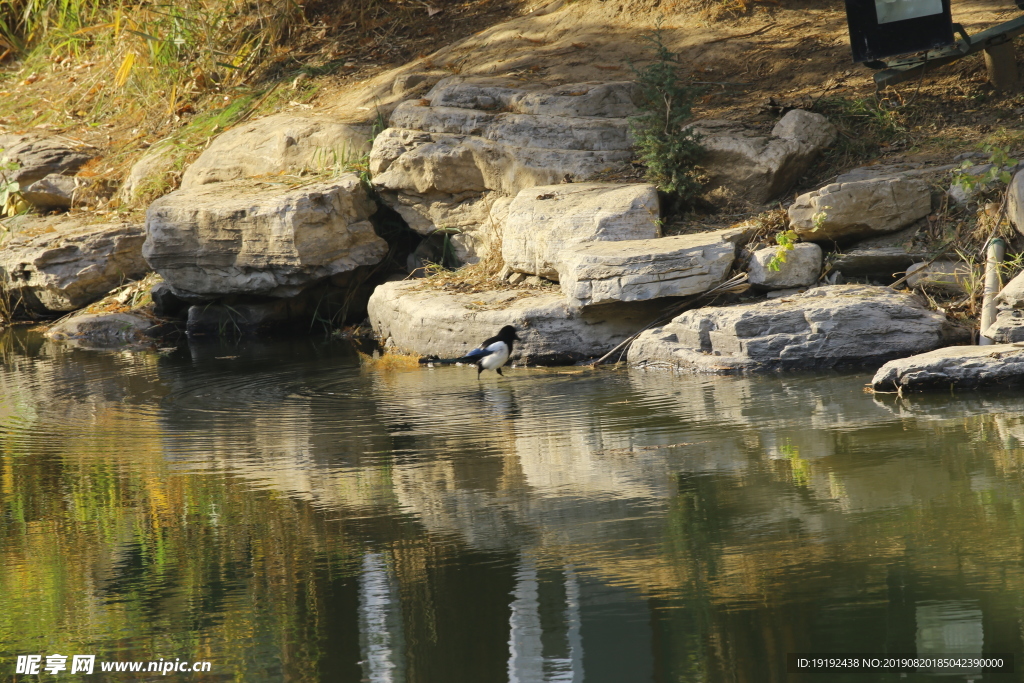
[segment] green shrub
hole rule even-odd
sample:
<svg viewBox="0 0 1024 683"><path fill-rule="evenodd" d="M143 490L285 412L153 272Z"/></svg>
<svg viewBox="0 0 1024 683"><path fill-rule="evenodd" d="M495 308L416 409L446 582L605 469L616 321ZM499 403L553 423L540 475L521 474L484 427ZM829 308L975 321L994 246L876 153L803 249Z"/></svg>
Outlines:
<svg viewBox="0 0 1024 683"><path fill-rule="evenodd" d="M702 186L696 166L704 151L699 143L700 137L687 123L691 116L691 108L702 89L685 84L679 58L664 45L660 30L643 37L654 48L656 60L641 69L630 65L640 87L640 115L630 118L630 128L639 158L646 167L646 178L682 206L692 206L700 196Z"/></svg>

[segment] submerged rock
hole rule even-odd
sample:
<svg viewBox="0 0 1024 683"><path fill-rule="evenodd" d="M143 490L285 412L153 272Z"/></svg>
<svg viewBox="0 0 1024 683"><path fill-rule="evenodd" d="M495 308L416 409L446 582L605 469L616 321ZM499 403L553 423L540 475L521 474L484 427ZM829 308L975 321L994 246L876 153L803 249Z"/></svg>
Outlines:
<svg viewBox="0 0 1024 683"><path fill-rule="evenodd" d="M100 298L127 280L139 278L150 269L141 255L145 235L142 225L127 223L89 223L86 216L65 216L45 217L25 217L16 222L16 233L0 248L0 281L14 300L37 312L65 312L80 308Z"/></svg>
<svg viewBox="0 0 1024 683"><path fill-rule="evenodd" d="M511 203L502 238L502 256L505 264L514 271L537 275L552 280L559 280L562 252L584 244L602 241L648 240L659 237L659 202L656 188L649 184L620 185L604 183L573 183L530 188L519 193Z"/></svg>
<svg viewBox="0 0 1024 683"><path fill-rule="evenodd" d="M47 338L57 341L65 341L81 347L103 349L146 343L153 340L161 328L145 317L140 315L129 313L88 313L72 316L53 325L45 334Z"/></svg>
<svg viewBox="0 0 1024 683"><path fill-rule="evenodd" d="M928 310L912 296L895 292L887 288L861 285L840 285L814 288L793 296L763 302L720 307L707 307L683 313L666 325L646 331L631 346L628 358L632 365L669 365L696 372L726 373L780 369L810 369L843 366L873 366L891 359L931 350L943 344L946 325L944 316Z"/></svg>
<svg viewBox="0 0 1024 683"><path fill-rule="evenodd" d="M388 249L387 243L376 235L369 219L376 209L356 174L345 174L333 180L292 187L279 183L247 179L208 184L186 190L178 190L156 200L147 211L147 238L142 252L151 265L180 295L212 298L232 294L249 294L289 297L326 278L381 261Z"/></svg>
<svg viewBox="0 0 1024 683"><path fill-rule="evenodd" d="M723 282L733 265L738 245L748 233L742 227L718 231L661 238L612 242L590 242L562 251L558 268L561 288L570 306L577 308L615 302L645 301L658 298L686 296L702 293Z"/></svg>
<svg viewBox="0 0 1024 683"><path fill-rule="evenodd" d="M381 342L407 353L450 358L461 357L483 339L493 336L502 326L510 324L516 327L522 340L514 345L513 360L524 363L565 364L602 355L656 317L660 308L658 304L617 304L579 311L570 308L561 294L554 290L515 289L464 294L455 294L426 288L418 281L389 282L377 287L370 299L368 310L371 325Z"/></svg>
<svg viewBox="0 0 1024 683"><path fill-rule="evenodd" d="M953 346L888 362L877 371L872 380L872 387L878 391L908 390L913 391L948 391L953 388L1016 387L1024 386L1024 346L1017 344L1000 344L983 346Z"/></svg>

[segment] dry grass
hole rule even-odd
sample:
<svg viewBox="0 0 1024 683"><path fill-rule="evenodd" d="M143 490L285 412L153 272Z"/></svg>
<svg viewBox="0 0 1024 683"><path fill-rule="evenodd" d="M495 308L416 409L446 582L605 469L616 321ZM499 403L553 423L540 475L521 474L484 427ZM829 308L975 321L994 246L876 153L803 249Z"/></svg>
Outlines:
<svg viewBox="0 0 1024 683"><path fill-rule="evenodd" d="M392 351L381 354L376 352L372 355L360 352L359 357L363 368L368 370L381 371L400 371L416 369L420 368L419 357Z"/></svg>

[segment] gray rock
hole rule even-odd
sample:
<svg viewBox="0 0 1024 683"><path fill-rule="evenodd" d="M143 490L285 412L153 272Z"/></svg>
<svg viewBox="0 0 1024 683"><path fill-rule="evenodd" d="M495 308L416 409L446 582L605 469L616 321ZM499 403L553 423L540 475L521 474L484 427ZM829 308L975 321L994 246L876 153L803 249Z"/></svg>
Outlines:
<svg viewBox="0 0 1024 683"><path fill-rule="evenodd" d="M502 238L502 256L506 265L518 272L538 275L553 280L559 280L561 251L590 242L652 239L659 236L659 202L656 188L650 184L621 185L598 183L572 183L537 187L520 192L510 204Z"/></svg>
<svg viewBox="0 0 1024 683"><path fill-rule="evenodd" d="M54 174L51 174L27 186L21 191L22 197L36 208L44 210L51 209L70 209L74 203L82 204L81 198L93 182L84 178Z"/></svg>
<svg viewBox="0 0 1024 683"><path fill-rule="evenodd" d="M333 180L292 187L284 184L248 179L209 184L173 192L153 202L147 212L147 236L143 252L150 265L179 293L211 298L229 294L253 294L288 297L325 278L378 262L387 253L388 245L376 235L368 219L376 209L356 175L347 173Z"/></svg>
<svg viewBox="0 0 1024 683"><path fill-rule="evenodd" d="M500 244L500 238L512 199L495 192L449 194L435 193L423 196L405 193L382 192L382 197L387 204L396 210L413 230L425 236L433 234L439 230L446 232L455 251L455 258L461 263L474 263L488 254L493 245Z"/></svg>
<svg viewBox="0 0 1024 683"><path fill-rule="evenodd" d="M725 307L707 307L684 313L666 325L643 332L630 348L628 361L634 365L668 365L695 372L726 373L787 369L809 369L842 366L877 366L888 360L930 350L943 344L946 325L943 315L929 311L912 296L895 292L887 288L858 285L840 285L814 288L791 297Z"/></svg>
<svg viewBox="0 0 1024 683"><path fill-rule="evenodd" d="M173 185L166 177L174 171L175 160L173 143L154 144L130 169L119 190L119 196L126 201L131 201L144 194L160 188L167 188Z"/></svg>
<svg viewBox="0 0 1024 683"><path fill-rule="evenodd" d="M400 213L422 235L437 229L458 226L460 258L468 263L476 260L494 239L486 233L493 232L493 220L482 223L479 208L495 202L489 195L510 197L529 187L559 183L566 178L582 182L597 174L624 165L633 157L626 116L636 113L634 83L572 84L553 88L537 85L508 88L504 79L450 77L436 84L423 98L403 102L391 113L390 127L375 138L370 157L370 171L383 199Z"/></svg>
<svg viewBox="0 0 1024 683"><path fill-rule="evenodd" d="M773 271L768 267L782 247L769 247L755 251L751 256L748 282L760 289L768 290L785 289L796 287L806 287L816 283L821 273L822 265L822 250L818 245L811 243L799 243L785 254L785 261L779 264L779 270Z"/></svg>
<svg viewBox="0 0 1024 683"><path fill-rule="evenodd" d="M735 196L756 204L765 203L785 191L804 174L819 154L835 140L836 130L822 115L794 109L780 120L769 136L741 123L721 120L705 120L696 122L692 128L701 135L700 143L707 151L700 161L710 178L706 190L725 187Z"/></svg>
<svg viewBox="0 0 1024 683"><path fill-rule="evenodd" d="M614 302L645 301L664 297L687 296L704 292L724 281L734 262L738 243L747 235L747 230L736 228L720 231L652 239L633 240L622 242L590 242L562 249L558 265L559 282L570 306L576 308Z"/></svg>
<svg viewBox="0 0 1024 683"><path fill-rule="evenodd" d="M872 380L872 387L877 391L949 391L954 388L1017 387L1024 385L1024 346L1017 344L999 344L984 346L953 346L888 362L877 371Z"/></svg>
<svg viewBox="0 0 1024 683"><path fill-rule="evenodd" d="M103 349L142 344L153 340L156 328L151 321L140 315L128 313L97 313L75 315L60 321L52 326L44 335L51 340L68 342L77 347Z"/></svg>
<svg viewBox="0 0 1024 683"><path fill-rule="evenodd" d="M990 326L980 331L983 335L998 343L1007 343L1024 342L1024 273L1018 275L1003 287L995 299L997 314L996 318Z"/></svg>
<svg viewBox="0 0 1024 683"><path fill-rule="evenodd" d="M392 94L399 96L407 96L417 91L422 90L435 84L440 80L441 75L433 73L406 73L398 76L395 80L392 86Z"/></svg>
<svg viewBox="0 0 1024 683"><path fill-rule="evenodd" d="M809 241L838 241L855 238L861 238L896 231L925 216L931 211L931 195L929 185L921 179L895 177L831 184L800 196L788 210L791 227L801 239Z"/></svg>
<svg viewBox="0 0 1024 683"><path fill-rule="evenodd" d="M235 127L221 134L183 174L181 189L195 188L208 183L221 182L239 178L277 175L284 172L298 173L304 170L342 170L346 163L359 159L369 149L370 129L368 125L343 123L317 117L301 117L288 114L277 114Z"/></svg>
<svg viewBox="0 0 1024 683"><path fill-rule="evenodd" d="M145 235L142 225L125 223L89 223L85 216L63 216L30 219L19 221L18 230L0 249L0 281L15 300L20 300L30 309L42 312L63 312L78 309L102 297L129 279L137 279L149 271L141 252Z"/></svg>
<svg viewBox="0 0 1024 683"><path fill-rule="evenodd" d="M972 290L982 277L980 270L962 262L944 261L936 261L932 263L923 262L914 264L907 269L907 286L912 289L921 288L929 292L947 294L965 294Z"/></svg>
<svg viewBox="0 0 1024 683"><path fill-rule="evenodd" d="M1024 171L1018 171L1013 177L1007 189L1008 194L1007 215L1009 219L1019 233L1024 234Z"/></svg>
<svg viewBox="0 0 1024 683"><path fill-rule="evenodd" d="M94 157L94 150L85 145L72 145L62 139L31 134L24 135L8 134L0 136L0 166L10 163L17 163L20 167L8 173L22 186L26 186L51 174L72 174Z"/></svg>
<svg viewBox="0 0 1024 683"><path fill-rule="evenodd" d="M878 164L855 168L838 176L835 182L839 184L858 181L895 177L933 179L960 167L956 164L950 164L931 166L922 163L904 162L887 164Z"/></svg>
<svg viewBox="0 0 1024 683"><path fill-rule="evenodd" d="M369 301L368 312L371 325L381 341L391 340L391 346L401 351L424 356L461 357L480 340L492 336L505 324L514 325L523 341L515 343L513 359L521 363L557 364L574 362L603 354L655 318L660 308L655 301L647 304L613 305L591 310L573 311L557 291L513 289L465 294L453 294L427 288L418 281L388 282L377 287Z"/></svg>

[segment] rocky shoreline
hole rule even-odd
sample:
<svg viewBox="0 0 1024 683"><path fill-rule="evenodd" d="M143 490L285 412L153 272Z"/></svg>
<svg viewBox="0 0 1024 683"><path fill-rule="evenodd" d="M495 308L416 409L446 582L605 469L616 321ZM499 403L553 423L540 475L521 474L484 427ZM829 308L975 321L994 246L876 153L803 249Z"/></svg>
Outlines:
<svg viewBox="0 0 1024 683"><path fill-rule="evenodd" d="M336 325L366 318L385 350L423 356L458 356L506 323L521 329L514 362L556 364L591 360L630 338L683 298L702 294L743 271L751 287L744 302L734 296L687 312L642 333L628 349L627 363L705 373L756 372L792 368L876 367L942 348L943 357L979 358L966 332L913 296L885 286L899 273L917 271L917 288L963 288L964 267L906 245L940 201L934 184L956 166L872 167L853 171L789 204L786 223L800 241L790 250L768 245L756 215L725 230L666 236L657 188L622 177L632 158L627 117L637 114L635 85L627 81L515 87L501 79L422 74L398 76L392 88L407 91L367 150L365 125L313 116L270 116L222 133L185 172L181 187L151 203L143 225L91 219L80 213L6 218L7 237L0 248L0 282L22 311L48 317L81 309L128 282L155 272L147 316L128 310L98 313L70 317L51 327L50 337L96 346L138 343L175 325L190 335L256 333L269 329L304 329L315 318ZM794 109L768 132L730 121L698 121L709 188L756 207L781 197L835 139L836 130L822 115ZM4 162L17 165L25 199L41 211L76 203L89 182L75 175L90 153L34 133L0 139ZM1024 280L1016 279L1002 292L998 320L984 333L1000 343L1020 341ZM478 276L440 286L422 276L430 263L463 266ZM366 151L369 172L359 175L323 162ZM1015 383L996 372L991 381L949 379L966 385ZM890 373L875 386L896 387ZM932 379L906 388L942 385ZM52 194L71 187L64 200Z"/></svg>

